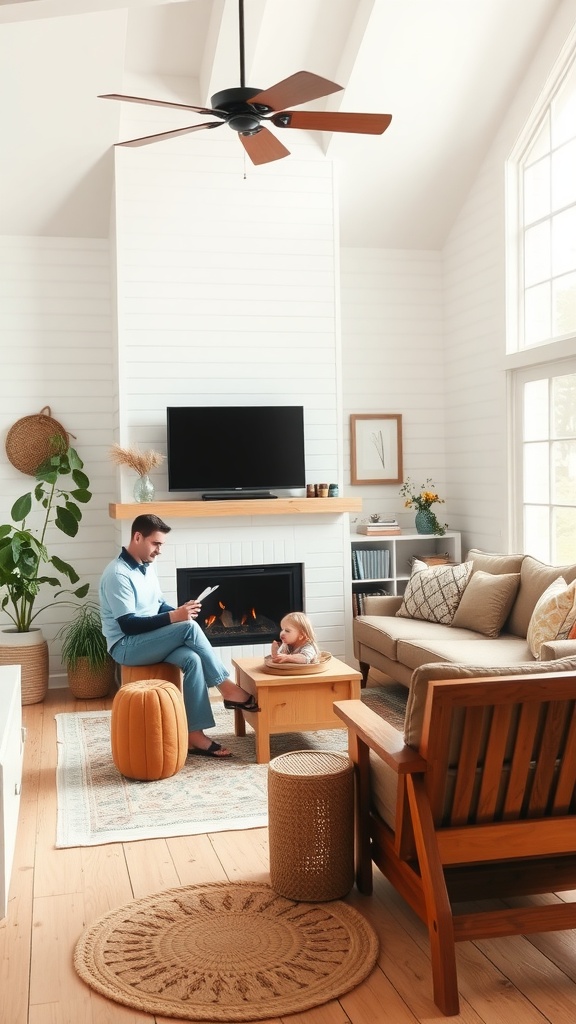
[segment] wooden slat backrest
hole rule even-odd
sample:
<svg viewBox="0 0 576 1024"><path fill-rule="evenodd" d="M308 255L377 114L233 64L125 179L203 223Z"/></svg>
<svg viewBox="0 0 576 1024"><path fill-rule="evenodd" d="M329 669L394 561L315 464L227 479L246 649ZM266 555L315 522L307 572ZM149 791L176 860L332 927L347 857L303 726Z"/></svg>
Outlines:
<svg viewBox="0 0 576 1024"><path fill-rule="evenodd" d="M491 823L535 820L570 814L574 807L576 776L576 674L564 673L549 680L542 676L509 677L468 681L430 682L420 752L428 764L425 781L433 820L437 829L460 829L467 826L478 828ZM458 758L450 764L448 750L454 758L454 729L460 740ZM574 840L567 838L567 853ZM558 839L555 835L554 846L558 850Z"/></svg>

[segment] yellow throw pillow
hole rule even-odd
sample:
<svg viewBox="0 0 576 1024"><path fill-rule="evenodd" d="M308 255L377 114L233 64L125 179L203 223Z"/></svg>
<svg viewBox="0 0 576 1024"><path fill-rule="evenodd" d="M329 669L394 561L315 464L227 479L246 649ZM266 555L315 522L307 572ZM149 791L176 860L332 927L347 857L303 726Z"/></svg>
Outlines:
<svg viewBox="0 0 576 1024"><path fill-rule="evenodd" d="M566 639L576 621L576 580L568 585L563 577L558 577L544 592L537 602L531 617L527 633L528 644L535 659L540 660L540 649L543 643L550 641Z"/></svg>

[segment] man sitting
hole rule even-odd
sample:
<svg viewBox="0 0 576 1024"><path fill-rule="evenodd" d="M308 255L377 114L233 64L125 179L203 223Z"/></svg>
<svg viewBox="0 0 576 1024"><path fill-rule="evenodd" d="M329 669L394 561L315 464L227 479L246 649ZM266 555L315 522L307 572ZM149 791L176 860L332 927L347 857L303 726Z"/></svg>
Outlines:
<svg viewBox="0 0 576 1024"><path fill-rule="evenodd" d="M224 706L229 709L240 708L250 711L259 711L255 698L231 681L226 668L216 655L204 633L195 621L202 605L192 599L175 609L164 600L154 566L155 559L161 552L164 536L172 529L156 515L144 514L137 517L132 524L130 542L104 570L100 584L100 602L102 626L110 655L119 664L142 665L166 662L179 666L183 671L183 693L189 731L189 753L222 758L232 756L231 752L205 735L204 730L215 725L207 688L218 687L224 699Z"/></svg>

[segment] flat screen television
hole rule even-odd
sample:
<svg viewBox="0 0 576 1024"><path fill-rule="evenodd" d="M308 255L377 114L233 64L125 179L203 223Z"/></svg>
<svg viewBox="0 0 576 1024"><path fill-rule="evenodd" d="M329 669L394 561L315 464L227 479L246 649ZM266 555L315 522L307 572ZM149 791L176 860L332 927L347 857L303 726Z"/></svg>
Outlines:
<svg viewBox="0 0 576 1024"><path fill-rule="evenodd" d="M168 485L170 491L201 491L206 498L249 497L276 496L270 494L270 490L285 490L305 487L304 419L302 406L184 406L167 408L167 447Z"/></svg>

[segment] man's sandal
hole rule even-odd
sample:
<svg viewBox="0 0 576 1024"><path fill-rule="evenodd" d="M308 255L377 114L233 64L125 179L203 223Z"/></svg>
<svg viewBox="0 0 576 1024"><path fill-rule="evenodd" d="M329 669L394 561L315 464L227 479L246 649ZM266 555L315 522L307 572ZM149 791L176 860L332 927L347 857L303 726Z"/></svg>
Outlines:
<svg viewBox="0 0 576 1024"><path fill-rule="evenodd" d="M250 712L258 712L261 710L258 705L257 701L253 695L251 695L243 702L236 702L225 699L223 701L224 707L229 710L234 710L238 709Z"/></svg>
<svg viewBox="0 0 576 1024"><path fill-rule="evenodd" d="M197 755L217 758L222 759L228 758L233 756L231 751L221 754L217 753L223 749L221 744L212 741L209 747L204 749L202 748L193 747L188 749L188 755Z"/></svg>

